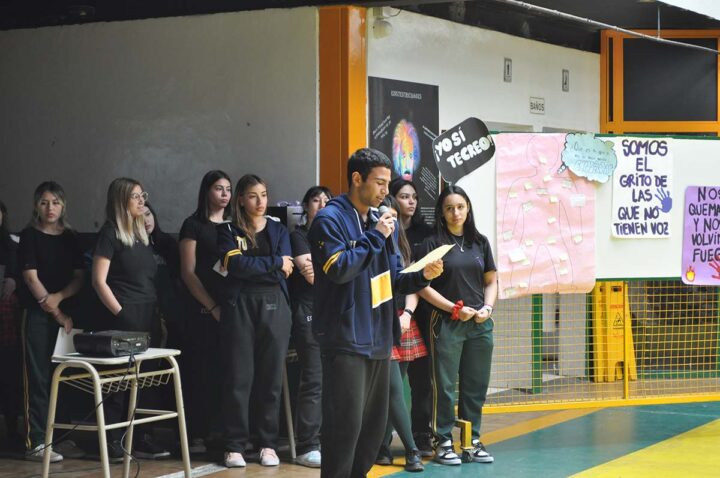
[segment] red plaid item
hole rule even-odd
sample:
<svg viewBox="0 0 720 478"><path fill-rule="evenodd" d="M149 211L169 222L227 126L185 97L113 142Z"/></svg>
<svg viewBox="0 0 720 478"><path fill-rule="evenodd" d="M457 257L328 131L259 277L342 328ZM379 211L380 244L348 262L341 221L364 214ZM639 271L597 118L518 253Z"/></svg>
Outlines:
<svg viewBox="0 0 720 478"><path fill-rule="evenodd" d="M408 362L428 355L428 352L424 342L423 338L415 320L411 319L410 324L410 328L401 335L400 346L395 346L393 347L391 359L403 362Z"/></svg>
<svg viewBox="0 0 720 478"><path fill-rule="evenodd" d="M8 299L0 299L0 346L14 345L18 343L17 316L18 302L16 294L12 294Z"/></svg>

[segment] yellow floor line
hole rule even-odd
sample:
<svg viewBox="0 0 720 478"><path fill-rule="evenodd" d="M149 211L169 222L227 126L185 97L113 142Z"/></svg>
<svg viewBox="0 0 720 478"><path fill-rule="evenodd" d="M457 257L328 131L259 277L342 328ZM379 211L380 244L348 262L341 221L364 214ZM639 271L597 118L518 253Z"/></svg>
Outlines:
<svg viewBox="0 0 720 478"><path fill-rule="evenodd" d="M590 414L601 409L597 408L590 408L586 409L577 409L565 410L525 421L490 432L482 434L482 442L486 445L510 439L548 427Z"/></svg>
<svg viewBox="0 0 720 478"><path fill-rule="evenodd" d="M599 477L618 478L630 477L635 478L685 478L716 477L720 475L720 455L717 451L717 445L720 441L720 420L716 420L707 424L622 457L573 475L574 478L595 478Z"/></svg>
<svg viewBox="0 0 720 478"><path fill-rule="evenodd" d="M600 409L597 408L593 409L579 409L565 410L531 419L493 431L482 434L482 440L485 445L499 442L510 439L548 427L555 425L593 413ZM394 466L374 466L368 474L368 478L377 478L389 475L403 470L404 458L400 457L395 457ZM423 461L426 462L430 461L430 458Z"/></svg>

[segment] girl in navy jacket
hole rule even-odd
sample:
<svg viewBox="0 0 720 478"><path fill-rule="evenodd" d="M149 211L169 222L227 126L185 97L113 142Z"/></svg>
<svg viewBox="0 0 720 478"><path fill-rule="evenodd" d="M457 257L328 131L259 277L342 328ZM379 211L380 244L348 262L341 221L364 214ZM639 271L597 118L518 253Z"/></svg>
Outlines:
<svg viewBox="0 0 720 478"><path fill-rule="evenodd" d="M243 456L249 437L248 417L250 392L252 388L259 403L252 411L257 425L260 464L264 466L276 466L280 463L277 454L282 371L287 351L291 325L291 315L286 281L293 268L288 230L284 226L265 215L267 207L267 186L258 176L247 174L236 184L233 222L218 225L218 243L221 260L220 270L227 275L223 285L220 320L220 352L224 365L222 410L225 439L225 465L229 467L242 467L246 465Z"/></svg>

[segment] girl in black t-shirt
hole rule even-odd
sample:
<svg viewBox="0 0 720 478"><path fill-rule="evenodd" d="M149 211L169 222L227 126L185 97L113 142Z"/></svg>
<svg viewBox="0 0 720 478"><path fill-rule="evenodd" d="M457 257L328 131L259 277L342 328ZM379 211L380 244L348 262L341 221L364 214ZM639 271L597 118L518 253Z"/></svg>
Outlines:
<svg viewBox="0 0 720 478"><path fill-rule="evenodd" d="M180 230L179 239L181 270L181 277L190 294L186 311L183 347L183 374L185 402L191 453L202 453L206 451L205 440L211 432L219 428L218 419L220 398L218 374L211 374L208 370L221 370L218 353L219 341L218 323L220 319L219 288L222 277L211 268L219 259L216 227L230 217L232 190L231 180L225 172L213 169L204 175L199 189L197 207L194 213L185 219Z"/></svg>
<svg viewBox="0 0 720 478"><path fill-rule="evenodd" d="M314 274L307 235L311 224L317 212L323 208L332 197L330 190L323 186L312 186L305 194L302 201L305 223L297 227L290 236L292 252L294 263L297 267L290 278L290 286L292 305L292 336L298 355L300 366L300 378L296 403L296 432L298 441L297 446L298 455L295 462L300 465L317 468L321 466L320 439L319 435L322 415L321 399L322 391L322 366L319 346L312 333L312 310L313 306L312 285L314 281Z"/></svg>
<svg viewBox="0 0 720 478"><path fill-rule="evenodd" d="M82 257L76 235L69 227L65 220L66 210L65 192L59 184L49 181L39 185L35 191L32 222L20 235L19 257L24 286L21 294L26 308L22 326L24 367L26 371L25 397L28 414L27 458L34 461L42 461L45 451L44 446L51 377L51 358L58 333L58 327L63 327L68 334L73 327L69 303L65 300L77 294L83 283L83 270ZM53 451L50 458L51 462L61 461L64 457Z"/></svg>
<svg viewBox="0 0 720 478"><path fill-rule="evenodd" d="M220 349L224 372L222 404L225 438L225 465L229 467L245 467L243 455L249 436L250 393L259 398L252 406L257 429L260 464L264 466L276 466L280 463L277 455L282 374L290 335L291 317L286 280L293 270L289 237L286 227L265 215L268 201L266 184L258 176L247 174L238 181L235 191L235 205L232 222L218 226L218 247L222 260L222 266L227 275L223 281L220 329Z"/></svg>
<svg viewBox="0 0 720 478"><path fill-rule="evenodd" d="M112 181L108 189L106 207L106 222L99 231L93 257L92 272L92 283L104 308L100 314L98 328L153 333L153 315L156 298L154 283L157 267L144 222L145 203L148 197L139 181L128 178L118 178ZM169 452L156 446L149 435L145 434L135 441L133 453L137 457L150 459L169 456ZM107 400L105 408L109 424L118 421L127 411L127 393L116 393ZM112 460L122 459L123 453L119 442L123 430L116 429L108 432L111 439L108 451Z"/></svg>
<svg viewBox="0 0 720 478"><path fill-rule="evenodd" d="M475 227L470 200L462 187L449 186L440 193L435 210L436 232L423 243L424 254L444 244L455 245L443 258L444 272L419 293L433 308L430 318L431 359L435 390L434 398L433 425L437 444L434 461L446 465L459 465L462 461L453 451L452 432L455 422L454 404L455 378L459 376L459 391L458 418L471 422L473 450L469 453L474 462L489 463L494 460L479 440L482 412L489 383L493 344L493 322L490 318L497 295L496 270L489 242Z"/></svg>

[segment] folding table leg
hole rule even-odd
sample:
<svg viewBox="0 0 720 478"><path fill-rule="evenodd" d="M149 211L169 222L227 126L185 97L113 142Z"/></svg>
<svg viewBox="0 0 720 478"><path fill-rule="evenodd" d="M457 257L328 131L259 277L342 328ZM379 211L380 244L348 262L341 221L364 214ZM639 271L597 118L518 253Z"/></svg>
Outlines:
<svg viewBox="0 0 720 478"><path fill-rule="evenodd" d="M92 367L86 368L93 377L94 398L95 400L97 426L101 464L103 469L103 474L105 478L111 478L110 472L108 451L107 444L106 429L102 391L100 383L100 377L95 368L91 366Z"/></svg>
<svg viewBox="0 0 720 478"><path fill-rule="evenodd" d="M48 478L49 474L50 461L52 450L52 440L54 432L54 426L56 411L57 400L60 376L65 367L59 365L53 375L49 400L48 417L46 426L44 458L43 459L43 470L42 474L43 478Z"/></svg>
<svg viewBox="0 0 720 478"><path fill-rule="evenodd" d="M123 477L128 478L129 476L133 442L134 426L134 417L137 404L137 398L138 384L134 375L128 379L131 383L127 420L130 422L127 427L125 441L124 445L125 451L123 459ZM139 367L139 363L135 366Z"/></svg>
<svg viewBox="0 0 720 478"><path fill-rule="evenodd" d="M176 407L180 440L181 451L185 476L187 478L191 478L192 474L190 458L188 446L184 407L179 367L174 357L169 356L165 357L172 366L173 372L173 381L176 403Z"/></svg>

